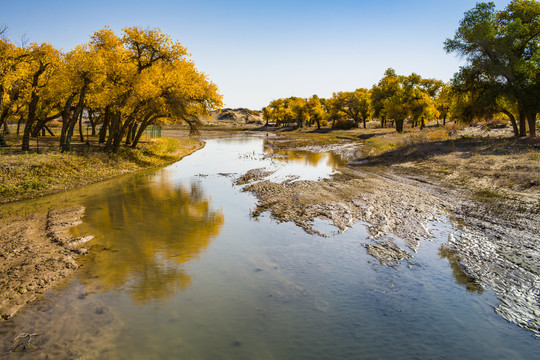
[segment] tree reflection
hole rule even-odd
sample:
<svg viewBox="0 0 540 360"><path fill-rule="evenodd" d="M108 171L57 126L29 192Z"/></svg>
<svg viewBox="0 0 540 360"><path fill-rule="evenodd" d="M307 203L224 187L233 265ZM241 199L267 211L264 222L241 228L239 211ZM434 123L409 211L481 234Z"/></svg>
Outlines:
<svg viewBox="0 0 540 360"><path fill-rule="evenodd" d="M208 246L211 240L218 235L224 222L222 210L211 210L209 198L205 197L199 184L193 183L189 186L173 186L164 174L150 179L158 182L149 184L146 178L134 179L130 182L124 181L112 191L94 197L87 205L87 212L84 225L77 230L96 236L92 249L84 260L81 276L83 280L90 288L105 291L121 289L129 293L136 302L143 303L172 296L180 289L184 289L190 286L191 278L184 268L185 263L198 257Z"/></svg>
<svg viewBox="0 0 540 360"><path fill-rule="evenodd" d="M274 155L274 159L282 159L286 161L293 162L298 162L306 165L315 167L321 163L322 161L326 161L326 165L330 167L334 170L336 170L336 168L344 166L347 163L342 160L340 156L332 153L326 152L317 152L294 150L283 150L264 147L264 153Z"/></svg>
<svg viewBox="0 0 540 360"><path fill-rule="evenodd" d="M472 279L466 275L466 274L461 268L459 264L459 257L456 251L441 246L438 251L438 254L441 259L446 258L449 263L453 273L453 275L457 283L464 286L468 292L472 292L480 294L483 293L483 288Z"/></svg>

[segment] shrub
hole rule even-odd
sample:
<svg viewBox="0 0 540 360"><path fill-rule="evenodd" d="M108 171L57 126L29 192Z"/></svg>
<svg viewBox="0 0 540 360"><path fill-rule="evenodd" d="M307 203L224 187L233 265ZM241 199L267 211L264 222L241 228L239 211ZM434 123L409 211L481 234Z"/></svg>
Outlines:
<svg viewBox="0 0 540 360"><path fill-rule="evenodd" d="M446 124L444 128L448 135L452 135L456 133L457 133L457 131L461 130L461 125L455 122L453 123Z"/></svg>
<svg viewBox="0 0 540 360"><path fill-rule="evenodd" d="M337 120L334 125L335 130L336 129L346 130L357 127L356 126L356 122L355 124L354 120L348 119L343 119L341 120Z"/></svg>
<svg viewBox="0 0 540 360"><path fill-rule="evenodd" d="M482 125L484 129L488 130L495 129L506 128L508 124L508 121L500 119L491 119L482 124Z"/></svg>

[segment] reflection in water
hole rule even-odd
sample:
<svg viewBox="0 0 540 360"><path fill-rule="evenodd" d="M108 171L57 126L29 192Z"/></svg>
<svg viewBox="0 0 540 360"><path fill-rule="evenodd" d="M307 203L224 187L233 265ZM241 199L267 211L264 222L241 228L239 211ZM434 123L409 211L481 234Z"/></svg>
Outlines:
<svg viewBox="0 0 540 360"><path fill-rule="evenodd" d="M434 234L438 240L424 243L415 256L419 266L388 268L372 264L361 243L368 241L369 232L361 225L327 239L311 236L289 224L278 223L263 215L256 223L247 216L256 199L232 185L231 179L218 173L243 173L251 169L274 166L285 175L310 173L314 179L326 174L324 154L290 156L291 165L262 154L263 139L237 140L210 140L204 149L170 167L91 186L62 197L50 197L39 202L45 208L61 205L84 205L87 209L83 224L76 228L80 235L97 235L76 279L32 304L12 319L0 324L0 355L11 350L16 335L37 333L30 350L0 357L8 359L254 359L471 358L529 359L538 349L537 340L499 317L491 308L496 301L490 290L480 295L463 292L456 284L444 258L448 259L457 280L471 291L482 292L460 271L455 254L439 247L448 232L443 224ZM184 293L177 290L190 286Z"/></svg>
<svg viewBox="0 0 540 360"><path fill-rule="evenodd" d="M319 152L284 150L275 149L264 147L264 152L271 155L278 160L281 159L288 162L294 162L313 167L317 166L324 161L326 165L334 170L347 164L342 160L340 156L330 152Z"/></svg>
<svg viewBox="0 0 540 360"><path fill-rule="evenodd" d="M483 288L474 281L474 279L469 278L461 268L459 264L459 258L456 251L447 248L443 246L441 246L438 251L438 254L441 259L446 258L449 263L453 273L453 275L457 283L465 286L465 287L468 292L472 292L480 294L483 293Z"/></svg>
<svg viewBox="0 0 540 360"><path fill-rule="evenodd" d="M157 178L158 183L151 186L145 185L139 180L124 183L112 194L95 195L87 205L88 210L84 225L78 228L79 232L91 231L97 238L92 244L94 248L84 262L81 280L95 289L103 291L125 289L137 303L145 303L170 297L180 288L184 289L191 285L191 278L182 265L197 257L219 233L225 219L221 211L211 211L209 199L205 197L198 183L193 183L189 186L173 186L164 175Z"/></svg>

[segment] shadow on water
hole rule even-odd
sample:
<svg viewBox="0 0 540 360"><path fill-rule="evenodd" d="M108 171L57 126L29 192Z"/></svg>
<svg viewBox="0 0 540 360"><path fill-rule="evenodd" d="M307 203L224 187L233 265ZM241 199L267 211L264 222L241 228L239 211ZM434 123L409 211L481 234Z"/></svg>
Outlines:
<svg viewBox="0 0 540 360"><path fill-rule="evenodd" d="M464 286L468 292L482 294L484 290L480 285L475 282L475 280L467 276L465 272L462 269L459 264L459 257L456 251L441 246L438 250L438 254L441 259L447 259L452 270L452 273L457 283Z"/></svg>

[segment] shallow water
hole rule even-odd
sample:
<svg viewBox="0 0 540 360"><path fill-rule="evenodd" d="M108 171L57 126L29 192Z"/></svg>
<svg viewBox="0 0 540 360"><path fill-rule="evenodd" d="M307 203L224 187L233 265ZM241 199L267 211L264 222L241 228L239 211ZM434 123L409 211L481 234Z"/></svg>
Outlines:
<svg viewBox="0 0 540 360"><path fill-rule="evenodd" d="M276 150L263 150L263 138L246 137L241 139L210 140L204 149L169 167L91 186L81 191L17 205L12 211L82 203L87 209L83 224L73 230L80 235L95 235L91 249L74 277L21 312L12 320L0 324L0 352L9 350L14 336L21 333L37 333L28 351L6 354L5 359L75 358L96 359L384 359L466 358L531 359L538 353L540 343L527 332L507 322L493 312L497 301L492 292L475 288L459 271L452 254L438 250L452 228L446 221L431 224L435 239L422 243L412 262L386 268L367 255L362 244L370 241L363 225L359 224L343 234L322 221L316 224L317 229L330 235L326 238L309 235L291 223L277 223L264 214L256 219L250 218L250 209L255 208L256 198L233 184L235 178L254 168L267 167L277 171L269 177L274 180L315 179L328 176L339 167L339 159L327 154L280 152L278 158L266 156Z"/></svg>

